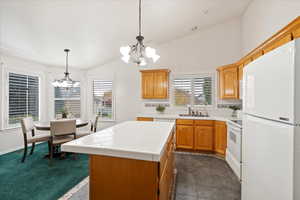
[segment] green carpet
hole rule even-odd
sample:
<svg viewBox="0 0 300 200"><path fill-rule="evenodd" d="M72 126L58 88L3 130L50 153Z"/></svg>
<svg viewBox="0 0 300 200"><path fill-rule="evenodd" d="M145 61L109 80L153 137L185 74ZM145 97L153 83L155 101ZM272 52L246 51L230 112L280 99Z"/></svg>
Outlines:
<svg viewBox="0 0 300 200"><path fill-rule="evenodd" d="M0 200L56 200L86 177L88 176L88 156L77 154L77 159L73 160L73 155L68 155L66 159L62 160L58 158L53 159L51 165L49 165L49 160L42 157L48 153L48 147L46 143L36 145L35 151L32 156L28 155L26 158L25 163L20 162L23 154L22 150L17 151L6 154L0 156Z"/></svg>

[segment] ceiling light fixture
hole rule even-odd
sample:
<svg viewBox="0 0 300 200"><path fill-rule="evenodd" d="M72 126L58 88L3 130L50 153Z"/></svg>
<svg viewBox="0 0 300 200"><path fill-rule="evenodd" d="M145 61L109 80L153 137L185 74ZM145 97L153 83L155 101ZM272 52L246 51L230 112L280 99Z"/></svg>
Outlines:
<svg viewBox="0 0 300 200"><path fill-rule="evenodd" d="M120 48L120 52L122 55L122 60L127 63L132 62L137 64L141 66L143 66L149 63L155 63L160 57L160 56L156 54L156 50L154 48L148 47L143 44L144 37L141 34L141 0L139 0L139 34L136 38L138 42L134 45L130 45L123 47Z"/></svg>
<svg viewBox="0 0 300 200"><path fill-rule="evenodd" d="M64 52L66 52L66 71L63 73L65 74L64 78L63 78L59 80L56 80L51 84L55 87L64 87L68 88L75 87L79 87L80 83L81 82L75 81L74 81L70 78L70 74L68 70L68 55L70 51L69 49L64 49Z"/></svg>

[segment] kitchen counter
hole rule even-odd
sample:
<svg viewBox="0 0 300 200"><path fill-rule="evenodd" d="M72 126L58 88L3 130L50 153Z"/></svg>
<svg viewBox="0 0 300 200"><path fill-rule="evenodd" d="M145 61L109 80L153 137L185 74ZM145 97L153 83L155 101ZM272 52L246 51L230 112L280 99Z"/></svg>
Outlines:
<svg viewBox="0 0 300 200"><path fill-rule="evenodd" d="M169 136L171 133L175 125L174 122L154 122L150 123L148 122L128 121L116 125L112 127L99 131L95 133L64 144L62 146L62 151L80 153L96 155L100 155L134 159L152 161L159 161L165 145Z"/></svg>
<svg viewBox="0 0 300 200"><path fill-rule="evenodd" d="M153 122L127 121L89 135L64 144L62 146L62 151L89 154L89 184L89 200L96 200L100 199L111 200L119 199L126 200L142 200L149 199L170 200L170 192L174 186L174 171L175 166L174 164L175 132L174 130L175 122Z"/></svg>
<svg viewBox="0 0 300 200"><path fill-rule="evenodd" d="M238 120L238 118L230 117L217 116L203 117L184 116L179 116L179 114L138 114L137 117L144 117L158 119L184 119L201 120L214 120L227 122L231 120Z"/></svg>

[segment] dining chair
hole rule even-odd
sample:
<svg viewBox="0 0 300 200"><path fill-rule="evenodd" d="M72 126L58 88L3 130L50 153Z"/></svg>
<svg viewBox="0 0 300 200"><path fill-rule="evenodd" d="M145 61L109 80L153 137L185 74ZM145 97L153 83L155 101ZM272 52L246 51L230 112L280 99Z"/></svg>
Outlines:
<svg viewBox="0 0 300 200"><path fill-rule="evenodd" d="M35 134L35 130L32 117L28 117L21 119L21 123L22 131L24 139L24 153L21 162L24 162L27 155L28 144L32 144L31 149L30 155L32 155L34 151L35 145L35 143L40 142L48 142L48 146L50 149L50 135L48 134ZM31 132L31 137L30 135Z"/></svg>
<svg viewBox="0 0 300 200"><path fill-rule="evenodd" d="M81 131L77 131L76 135L77 137L78 138L94 133L97 131L98 122L99 116L97 115L96 114L90 122L90 128L89 130Z"/></svg>
<svg viewBox="0 0 300 200"><path fill-rule="evenodd" d="M50 161L53 157L53 153L54 147L56 147L62 144L73 140L76 139L76 120L70 119L72 120L67 119L69 120L59 120L51 121L50 124L50 131L51 135L50 140Z"/></svg>

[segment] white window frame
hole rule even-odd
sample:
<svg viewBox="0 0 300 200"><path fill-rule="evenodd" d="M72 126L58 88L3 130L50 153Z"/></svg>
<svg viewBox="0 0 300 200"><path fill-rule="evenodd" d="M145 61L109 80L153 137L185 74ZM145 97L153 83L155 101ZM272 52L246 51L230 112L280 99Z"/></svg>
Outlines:
<svg viewBox="0 0 300 200"><path fill-rule="evenodd" d="M93 77L91 80L91 89L92 95L91 102L93 106L94 106L94 81L111 81L112 83L112 117L111 119L107 119L99 117L99 121L106 122L114 122L116 120L116 116L115 109L116 111L115 107L116 109L115 103L116 99L115 98L115 86L114 81L113 79L109 79ZM92 109L92 114L94 115L97 113L94 113L94 107Z"/></svg>
<svg viewBox="0 0 300 200"><path fill-rule="evenodd" d="M80 91L80 96L77 98L55 98L55 87L53 87L53 106L54 118L56 118L55 107L55 101L58 100L62 100L64 101L69 100L73 101L71 100L79 100L80 102L80 118L77 119L83 118L82 117L82 92L81 81L77 81L75 82L80 82L80 87L79 85Z"/></svg>
<svg viewBox="0 0 300 200"><path fill-rule="evenodd" d="M19 123L15 125L10 125L9 122L9 73L21 74L23 75L30 76L34 76L38 77L39 81L39 108L38 106L39 111L38 122L41 118L41 84L42 86L41 79L41 75L40 73L30 72L28 73L27 71L11 69L8 69L4 71L5 77L5 85L4 90L5 90L4 94L5 94L4 108L5 108L4 121L3 125L4 125L3 129L10 129L19 128L21 127L20 123Z"/></svg>
<svg viewBox="0 0 300 200"><path fill-rule="evenodd" d="M215 73L211 72L207 73L203 73L191 74L173 74L172 78L171 79L171 99L172 105L176 108L187 108L188 106L189 105L192 107L197 108L208 108L210 109L215 107L215 95L216 97L215 90ZM179 78L194 78L205 77L209 77L207 76L211 77L212 81L212 91L211 89L212 95L212 104L210 105L194 105L194 97L193 99L194 91L194 86L192 83L192 89L191 100L190 104L187 105L177 105L175 104L174 83L174 79Z"/></svg>

